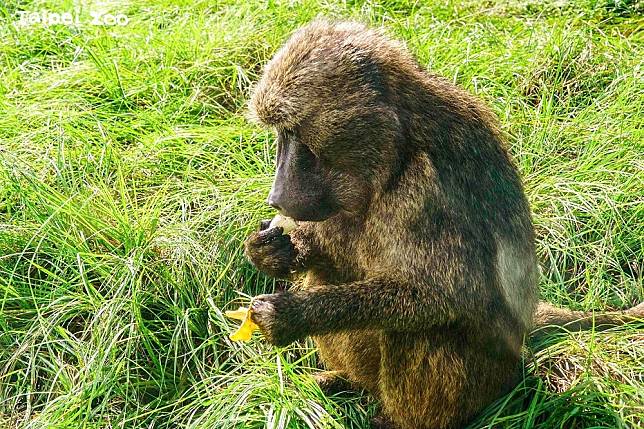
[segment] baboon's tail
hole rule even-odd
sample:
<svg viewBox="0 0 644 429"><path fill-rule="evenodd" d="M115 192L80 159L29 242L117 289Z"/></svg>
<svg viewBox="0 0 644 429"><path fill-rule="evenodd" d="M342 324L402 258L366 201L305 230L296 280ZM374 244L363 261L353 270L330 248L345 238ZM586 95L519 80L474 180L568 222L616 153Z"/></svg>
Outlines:
<svg viewBox="0 0 644 429"><path fill-rule="evenodd" d="M569 331L587 330L593 328L600 329L620 325L637 320L644 320L644 302L627 310L611 312L594 312L574 311L567 309L558 308L544 301L540 301L536 310L534 320L534 330L533 335L548 332L558 327L562 327Z"/></svg>

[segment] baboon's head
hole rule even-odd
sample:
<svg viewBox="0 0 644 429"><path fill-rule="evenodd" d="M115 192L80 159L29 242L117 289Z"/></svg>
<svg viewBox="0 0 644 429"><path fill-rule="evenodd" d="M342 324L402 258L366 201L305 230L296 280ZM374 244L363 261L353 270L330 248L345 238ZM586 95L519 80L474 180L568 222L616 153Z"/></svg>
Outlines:
<svg viewBox="0 0 644 429"><path fill-rule="evenodd" d="M267 65L261 79L254 89L250 103L250 116L263 124L274 128L277 134L277 173L267 202L286 215L298 220L321 221L341 211L350 214L361 214L395 174L400 157L400 142L399 109L392 103L390 62L410 61L402 48L379 33L356 23L333 23L317 21L297 31Z"/></svg>

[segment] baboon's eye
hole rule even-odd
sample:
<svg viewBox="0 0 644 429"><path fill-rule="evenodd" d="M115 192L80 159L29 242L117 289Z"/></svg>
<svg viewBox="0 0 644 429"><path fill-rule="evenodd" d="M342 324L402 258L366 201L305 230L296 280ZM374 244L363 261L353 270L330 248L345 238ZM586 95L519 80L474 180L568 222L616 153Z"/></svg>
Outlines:
<svg viewBox="0 0 644 429"><path fill-rule="evenodd" d="M320 158L308 145L304 144L302 144L302 150L304 154L309 157L314 159L319 160Z"/></svg>
<svg viewBox="0 0 644 429"><path fill-rule="evenodd" d="M303 154L318 166L325 163L327 161L319 149L310 146L304 143L301 143L302 148L301 150Z"/></svg>

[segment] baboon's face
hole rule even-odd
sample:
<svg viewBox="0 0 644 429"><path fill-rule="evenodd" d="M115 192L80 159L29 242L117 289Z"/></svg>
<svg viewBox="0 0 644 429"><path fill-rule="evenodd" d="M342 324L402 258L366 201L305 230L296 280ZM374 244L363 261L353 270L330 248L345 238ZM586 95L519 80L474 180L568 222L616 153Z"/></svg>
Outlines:
<svg viewBox="0 0 644 429"><path fill-rule="evenodd" d="M393 163L397 155L393 143L391 112L375 105L349 105L318 97L315 101L321 106L306 118L289 127L277 127L276 173L267 203L285 215L300 221L323 221L340 212L348 216L356 216L366 212L371 200L391 175Z"/></svg>
<svg viewBox="0 0 644 429"><path fill-rule="evenodd" d="M332 177L329 167L324 164L319 156L317 156L301 141L301 137L297 130L282 130L278 132L277 151L277 165L275 178L267 202L283 214L297 220L308 221L320 221L326 219L336 213L341 207L333 188Z"/></svg>
<svg viewBox="0 0 644 429"><path fill-rule="evenodd" d="M384 107L373 104L358 103L354 105L320 97L315 100L320 106L310 115L290 127L277 127L276 175L267 202L284 215L303 221L323 221L340 212L351 217L364 214L373 198L391 176L393 165L397 155L393 142L395 135L391 112Z"/></svg>

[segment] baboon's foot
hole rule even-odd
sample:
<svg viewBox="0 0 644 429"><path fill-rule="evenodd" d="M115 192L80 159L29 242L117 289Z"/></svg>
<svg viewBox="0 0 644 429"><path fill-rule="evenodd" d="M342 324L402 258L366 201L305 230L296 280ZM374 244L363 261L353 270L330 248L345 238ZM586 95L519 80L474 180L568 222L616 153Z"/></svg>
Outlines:
<svg viewBox="0 0 644 429"><path fill-rule="evenodd" d="M392 421L382 414L379 414L371 419L371 429L397 429L397 427Z"/></svg>
<svg viewBox="0 0 644 429"><path fill-rule="evenodd" d="M350 381L346 379L344 374L340 371L324 371L313 374L314 379L322 391L326 394L332 394L346 391L355 390L355 388Z"/></svg>

